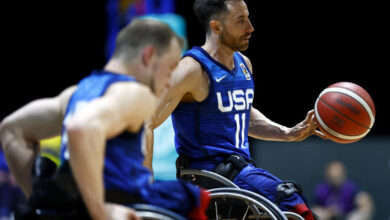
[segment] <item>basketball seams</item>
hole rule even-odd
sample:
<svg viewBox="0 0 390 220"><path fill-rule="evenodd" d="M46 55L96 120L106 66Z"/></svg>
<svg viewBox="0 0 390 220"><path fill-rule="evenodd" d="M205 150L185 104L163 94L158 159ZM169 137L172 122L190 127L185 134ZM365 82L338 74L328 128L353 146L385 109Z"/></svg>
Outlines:
<svg viewBox="0 0 390 220"><path fill-rule="evenodd" d="M362 99L367 105L371 111L374 119L375 119L375 107L371 97L370 96L367 91L366 91L362 88L360 88L364 90L359 92L362 94L359 94L358 92L351 90L353 89L341 87L335 85L335 86L331 88L337 88L349 91L349 92L353 93ZM348 95L347 93L346 95Z"/></svg>
<svg viewBox="0 0 390 220"><path fill-rule="evenodd" d="M361 139L369 133L375 121L375 106L369 94L362 88L360 86L353 83L345 82L340 82L329 86L320 93L315 103L315 117L320 130L333 141L340 143L351 143Z"/></svg>
<svg viewBox="0 0 390 220"><path fill-rule="evenodd" d="M334 107L325 101L321 98L319 98L322 103L323 103L330 108L342 116L353 122L358 125L367 129L371 129L371 128L355 120L338 110ZM346 94L343 93L339 93L344 95ZM371 120L370 118L370 122L371 124ZM360 104L359 101L358 103ZM351 98L353 98L352 96Z"/></svg>
<svg viewBox="0 0 390 220"><path fill-rule="evenodd" d="M355 86L357 86L364 91L358 91L361 93L359 93L356 91L355 91L349 87L341 87L339 86L345 83L337 83L327 87L330 88L338 88L342 89L347 90L354 93L365 101L373 112L374 118L375 116L375 107L371 97L367 91L366 91L358 85L355 84ZM352 83L346 82L346 83L350 84L354 84Z"/></svg>
<svg viewBox="0 0 390 220"><path fill-rule="evenodd" d="M317 106L318 102L321 99L317 98L315 105L315 115L317 120L320 124L322 128L326 130L327 132L336 137L341 138L347 140L351 140L360 139L364 137L370 130L368 129L367 131L360 135L353 136L349 135L345 135L338 132L330 128L323 122L321 117L320 116L318 112ZM321 101L323 102L322 99ZM325 101L324 103L326 104Z"/></svg>
<svg viewBox="0 0 390 220"><path fill-rule="evenodd" d="M320 98L319 99L319 100L331 109L335 111L337 113L354 123L364 128L369 130L370 128L362 124L346 115L341 112L333 107L329 104ZM349 136L356 136L354 135L346 135ZM329 129L336 130L332 128L331 128Z"/></svg>
<svg viewBox="0 0 390 220"><path fill-rule="evenodd" d="M370 124L368 128L369 129L371 129L373 125L375 120L375 116L374 116L371 108L369 104L358 94L348 89L343 88L339 87L331 87L333 88L328 88L323 91L320 95L319 97L321 97L325 94L331 92L341 93L342 94L350 97L358 102L366 111L370 119ZM355 121L352 119L351 119L351 120ZM366 127L368 126L363 126Z"/></svg>

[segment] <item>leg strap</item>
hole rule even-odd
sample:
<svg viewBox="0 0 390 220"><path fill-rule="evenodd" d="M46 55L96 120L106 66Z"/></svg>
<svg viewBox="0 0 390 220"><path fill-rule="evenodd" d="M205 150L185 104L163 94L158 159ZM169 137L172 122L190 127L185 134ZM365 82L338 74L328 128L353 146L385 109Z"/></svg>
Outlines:
<svg viewBox="0 0 390 220"><path fill-rule="evenodd" d="M277 194L274 202L278 205L279 205L281 201L285 198L290 196L295 193L302 195L303 191L302 187L300 185L293 181L287 181L280 183L277 187L276 192L277 190Z"/></svg>

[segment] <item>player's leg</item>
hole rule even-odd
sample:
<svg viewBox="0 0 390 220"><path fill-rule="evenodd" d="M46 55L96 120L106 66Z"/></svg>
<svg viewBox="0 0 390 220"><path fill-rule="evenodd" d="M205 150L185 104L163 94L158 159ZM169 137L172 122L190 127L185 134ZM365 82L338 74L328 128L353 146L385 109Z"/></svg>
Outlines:
<svg viewBox="0 0 390 220"><path fill-rule="evenodd" d="M188 183L181 180L176 181L157 181L153 183L142 189L140 193L142 198L146 203L170 210L175 212L185 217L192 219L207 219L205 214L209 203L209 197L208 192L200 188Z"/></svg>
<svg viewBox="0 0 390 220"><path fill-rule="evenodd" d="M291 211L296 213L302 216L306 219L314 219L312 213L306 204L302 196L297 193L293 193L290 195L286 194L285 196L281 198L278 196L277 187L284 182L267 171L263 169L254 167L253 165L249 164L247 167L243 168L234 180L234 183L241 188L249 190L260 194L264 196L273 202L277 202L280 201L279 204L280 209L284 211Z"/></svg>

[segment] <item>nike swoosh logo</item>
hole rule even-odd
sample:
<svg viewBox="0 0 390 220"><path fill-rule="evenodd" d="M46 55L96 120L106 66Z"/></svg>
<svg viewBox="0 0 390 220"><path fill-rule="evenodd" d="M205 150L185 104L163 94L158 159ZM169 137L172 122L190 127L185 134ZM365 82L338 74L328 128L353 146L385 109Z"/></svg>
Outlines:
<svg viewBox="0 0 390 220"><path fill-rule="evenodd" d="M224 79L227 75L225 75L219 78L214 79L217 81L215 82L219 82Z"/></svg>

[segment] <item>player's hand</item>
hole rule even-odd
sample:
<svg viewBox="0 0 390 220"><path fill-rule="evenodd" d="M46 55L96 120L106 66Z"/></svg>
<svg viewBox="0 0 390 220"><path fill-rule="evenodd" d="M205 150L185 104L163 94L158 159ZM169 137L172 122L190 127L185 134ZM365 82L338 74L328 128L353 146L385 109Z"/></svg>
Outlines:
<svg viewBox="0 0 390 220"><path fill-rule="evenodd" d="M121 205L110 203L106 203L105 206L105 210L107 214L108 218L108 220L141 220L141 218L137 216L135 211L132 209L128 207Z"/></svg>
<svg viewBox="0 0 390 220"><path fill-rule="evenodd" d="M317 125L315 119L314 110L310 110L307 115L304 121L303 121L299 123L291 129L289 133L291 142L292 141L302 141L309 137L311 135L315 135L324 139L328 139L327 138L323 133L316 129Z"/></svg>
<svg viewBox="0 0 390 220"><path fill-rule="evenodd" d="M323 138L321 139L327 140L329 139L325 134L320 131L316 129L313 131L313 134L317 136L318 137ZM317 128L318 128L317 121L316 121L314 116L313 115L313 120L316 127Z"/></svg>

